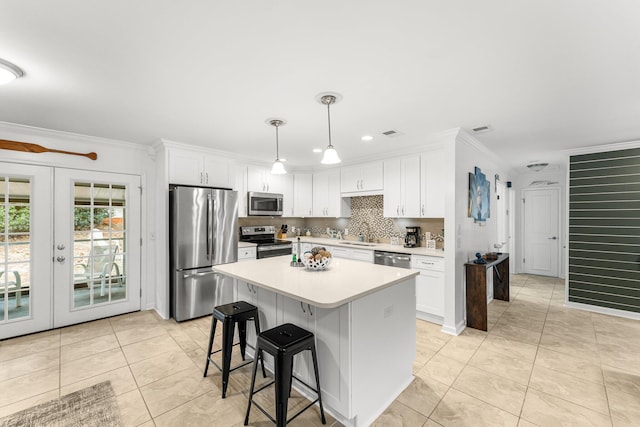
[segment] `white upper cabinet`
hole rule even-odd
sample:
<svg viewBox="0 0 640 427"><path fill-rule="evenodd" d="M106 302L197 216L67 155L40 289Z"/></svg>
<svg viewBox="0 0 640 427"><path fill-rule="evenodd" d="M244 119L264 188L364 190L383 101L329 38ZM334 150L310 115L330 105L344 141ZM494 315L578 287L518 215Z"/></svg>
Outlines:
<svg viewBox="0 0 640 427"><path fill-rule="evenodd" d="M235 190L238 192L238 218L247 217L247 169L246 165L238 165L235 169L235 182L233 188Z"/></svg>
<svg viewBox="0 0 640 427"><path fill-rule="evenodd" d="M283 195L283 216L288 217L294 217L294 174L285 174L279 176L280 186L280 191Z"/></svg>
<svg viewBox="0 0 640 427"><path fill-rule="evenodd" d="M313 217L323 217L328 216L329 190L328 172L313 173Z"/></svg>
<svg viewBox="0 0 640 427"><path fill-rule="evenodd" d="M251 165L247 167L247 191L259 192L282 193L281 175L277 175L271 174L271 169L260 166Z"/></svg>
<svg viewBox="0 0 640 427"><path fill-rule="evenodd" d="M351 215L350 199L343 199L341 195L341 185L340 187L341 175L340 170L335 169L328 171L320 172L313 174L313 216L318 217L343 217Z"/></svg>
<svg viewBox="0 0 640 427"><path fill-rule="evenodd" d="M296 173L294 176L294 217L308 217L313 215L312 209L313 203L313 175L310 173Z"/></svg>
<svg viewBox="0 0 640 427"><path fill-rule="evenodd" d="M421 163L419 155L411 157L388 160L384 162L384 217L408 217L415 218L421 216L420 210L421 206L421 180L420 167Z"/></svg>
<svg viewBox="0 0 640 427"><path fill-rule="evenodd" d="M444 206L445 192L443 183L444 179L445 163L444 148L431 151L421 154L421 181L422 185L421 192L421 198L420 217L429 218L440 218L444 217Z"/></svg>
<svg viewBox="0 0 640 427"><path fill-rule="evenodd" d="M383 189L383 162L369 163L345 167L341 168L341 193L349 195L366 195L381 194Z"/></svg>
<svg viewBox="0 0 640 427"><path fill-rule="evenodd" d="M232 188L235 182L235 162L231 159L224 157L205 154L199 152L172 148L168 151L169 173L169 182L173 184L198 185L202 185L211 187Z"/></svg>

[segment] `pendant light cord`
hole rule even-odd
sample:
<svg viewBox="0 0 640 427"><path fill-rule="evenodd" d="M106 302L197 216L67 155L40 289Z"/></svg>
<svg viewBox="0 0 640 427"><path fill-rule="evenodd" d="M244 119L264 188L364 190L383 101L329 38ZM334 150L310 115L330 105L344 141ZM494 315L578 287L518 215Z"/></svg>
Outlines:
<svg viewBox="0 0 640 427"><path fill-rule="evenodd" d="M276 132L276 151L277 153L276 160L279 161L279 124L275 124Z"/></svg>
<svg viewBox="0 0 640 427"><path fill-rule="evenodd" d="M331 130L330 111L330 106L332 102L330 100L328 103L327 101L328 119L328 131L329 143L328 147L333 147L332 145L331 134Z"/></svg>

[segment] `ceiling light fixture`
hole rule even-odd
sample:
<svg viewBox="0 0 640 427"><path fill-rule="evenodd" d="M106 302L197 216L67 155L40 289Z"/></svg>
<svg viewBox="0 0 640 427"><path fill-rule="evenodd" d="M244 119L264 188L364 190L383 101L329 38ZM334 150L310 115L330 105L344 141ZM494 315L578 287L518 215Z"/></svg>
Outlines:
<svg viewBox="0 0 640 427"><path fill-rule="evenodd" d="M320 97L319 101L323 104L327 106L328 120L328 129L329 143L326 149L325 149L323 157L321 161L322 164L336 164L341 162L337 152L332 144L331 137L330 107L330 105L337 102L337 96L334 94L325 94Z"/></svg>
<svg viewBox="0 0 640 427"><path fill-rule="evenodd" d="M279 127L285 125L286 121L282 119L268 119L267 123L275 127L276 131L276 158L273 164L271 172L273 174L285 174L287 173L281 160L279 156Z"/></svg>
<svg viewBox="0 0 640 427"><path fill-rule="evenodd" d="M365 135L361 137L361 140L364 141L369 141L373 140L373 136L369 135Z"/></svg>
<svg viewBox="0 0 640 427"><path fill-rule="evenodd" d="M541 162L539 163L532 163L527 165L527 168L535 172L538 172L542 170L549 165L545 162Z"/></svg>
<svg viewBox="0 0 640 427"><path fill-rule="evenodd" d="M0 85L6 84L20 77L24 76L24 72L20 68L13 64L5 60L0 59Z"/></svg>

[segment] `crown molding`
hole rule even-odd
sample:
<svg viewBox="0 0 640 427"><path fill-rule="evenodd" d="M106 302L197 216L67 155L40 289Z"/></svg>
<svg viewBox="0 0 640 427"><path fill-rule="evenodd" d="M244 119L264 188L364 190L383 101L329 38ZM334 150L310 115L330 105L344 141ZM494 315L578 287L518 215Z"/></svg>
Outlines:
<svg viewBox="0 0 640 427"><path fill-rule="evenodd" d="M640 140L634 140L630 141L605 144L577 148L565 150L561 151L566 155L568 162L568 158L572 155L587 154L600 152L605 151L616 151L625 149L636 148L640 148Z"/></svg>
<svg viewBox="0 0 640 427"><path fill-rule="evenodd" d="M123 148L139 150L149 154L149 145L142 144L125 141L80 134L43 128L7 122L0 121L0 132L25 134L25 137L19 137L25 139L30 137L48 139L54 139L61 142L75 142L85 144L90 144L116 146ZM26 142L35 142L33 141L23 141Z"/></svg>

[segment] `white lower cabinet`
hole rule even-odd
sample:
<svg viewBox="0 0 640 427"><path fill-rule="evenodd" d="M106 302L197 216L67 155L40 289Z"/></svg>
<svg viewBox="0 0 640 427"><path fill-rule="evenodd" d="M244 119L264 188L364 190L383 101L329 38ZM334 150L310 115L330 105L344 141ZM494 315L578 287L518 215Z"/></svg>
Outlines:
<svg viewBox="0 0 640 427"><path fill-rule="evenodd" d="M257 249L254 245L253 247L244 247L238 248L238 258L237 256L238 262L240 262L249 260L253 260L257 258Z"/></svg>
<svg viewBox="0 0 640 427"><path fill-rule="evenodd" d="M388 394L400 393L412 381L411 368L415 355L415 326L414 316L412 309L415 304L414 294L415 282L413 278L335 308L320 308L280 294L276 294L238 280L236 297L258 306L262 330L286 323L292 323L314 333L323 403L342 424L349 426L370 425L378 415L379 408L389 403ZM306 351L294 356L294 375L312 387L316 386L311 353ZM253 328L248 325L248 356L253 357L255 342ZM294 380L293 385L310 399L315 399L316 395ZM265 365L273 373L273 358L265 354Z"/></svg>
<svg viewBox="0 0 640 427"><path fill-rule="evenodd" d="M258 311L260 326L261 331L269 329L278 325L277 294L273 292L256 286L240 280L236 280L236 301L245 301L257 307ZM256 340L255 327L253 322L247 322L247 343L251 348L255 348ZM265 363L272 367L271 361L268 355L265 359ZM253 356L253 350L249 353Z"/></svg>
<svg viewBox="0 0 640 427"><path fill-rule="evenodd" d="M325 246L327 250L331 253L334 258L337 258L350 259L351 255L350 256L350 251L349 249L345 247Z"/></svg>
<svg viewBox="0 0 640 427"><path fill-rule="evenodd" d="M345 379L350 378L348 367L349 354L348 305L330 309L319 308L284 296L280 296L282 309L282 323L292 323L315 334L323 403L328 406L338 410L342 413L348 413L349 407L348 385ZM316 388L311 352L305 351L295 356L294 363L294 374L297 378Z"/></svg>
<svg viewBox="0 0 640 427"><path fill-rule="evenodd" d="M356 249L344 247L334 246L326 246L327 250L329 250L335 258L340 258L361 261L373 263L373 250L360 249Z"/></svg>
<svg viewBox="0 0 640 427"><path fill-rule="evenodd" d="M416 277L416 317L439 324L443 324L444 308L444 261L442 258L414 255L412 255L412 268L420 271L420 275Z"/></svg>
<svg viewBox="0 0 640 427"><path fill-rule="evenodd" d="M363 261L371 263L373 263L373 253L375 253L371 250L355 249L350 249L350 259L354 260Z"/></svg>

